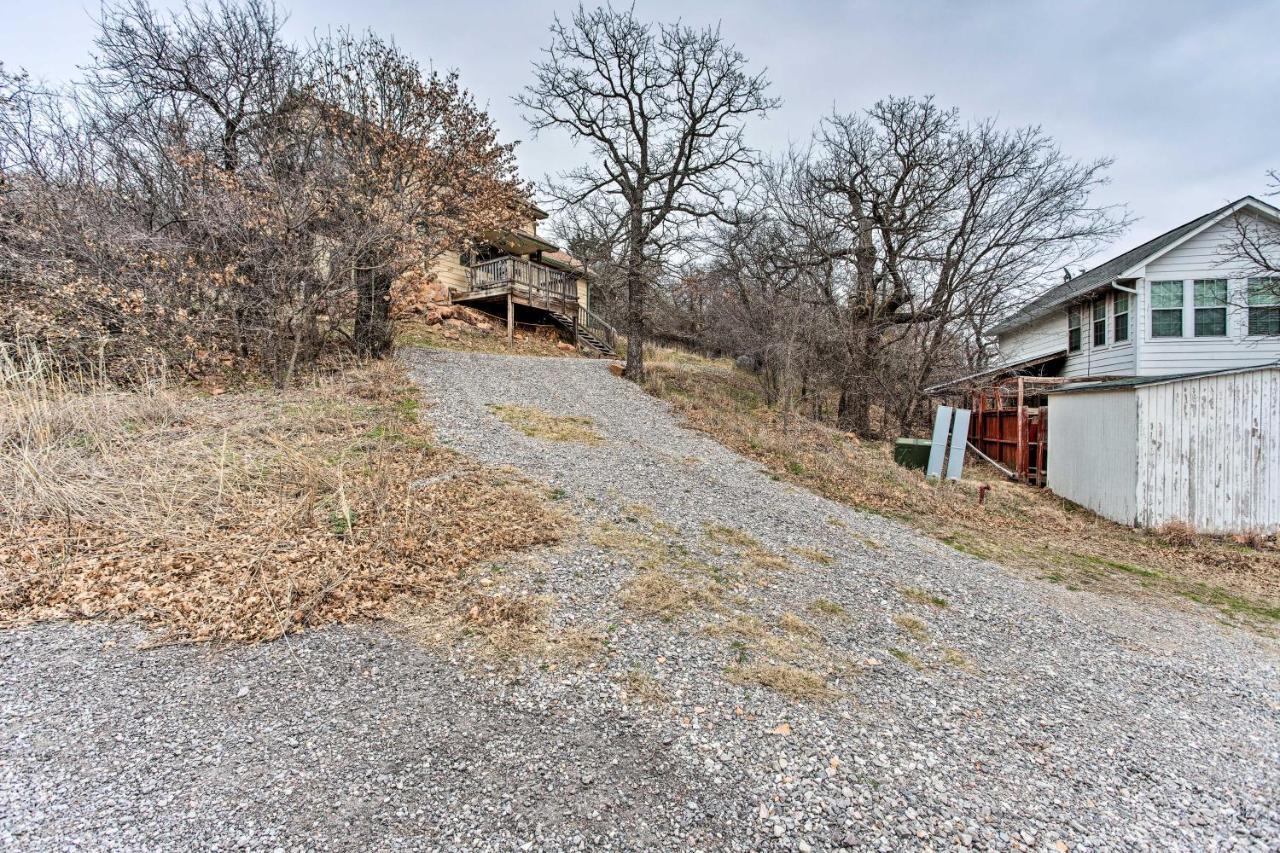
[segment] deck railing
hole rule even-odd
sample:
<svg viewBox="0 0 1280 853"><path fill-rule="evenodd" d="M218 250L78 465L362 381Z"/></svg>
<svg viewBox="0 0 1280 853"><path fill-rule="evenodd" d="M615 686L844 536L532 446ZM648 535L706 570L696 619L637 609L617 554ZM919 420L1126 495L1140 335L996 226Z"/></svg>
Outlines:
<svg viewBox="0 0 1280 853"><path fill-rule="evenodd" d="M523 293L531 304L542 305L562 311L573 312L577 302L577 277L561 270L521 258L504 256L474 264L469 268L472 291L491 291Z"/></svg>

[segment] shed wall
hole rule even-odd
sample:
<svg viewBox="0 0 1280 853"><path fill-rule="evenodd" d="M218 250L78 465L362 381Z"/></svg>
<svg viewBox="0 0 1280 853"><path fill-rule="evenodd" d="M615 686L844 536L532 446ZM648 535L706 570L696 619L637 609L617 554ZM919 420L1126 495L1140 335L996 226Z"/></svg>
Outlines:
<svg viewBox="0 0 1280 853"><path fill-rule="evenodd" d="M1139 465L1137 485L1138 523L1156 528L1172 521L1185 521L1204 533L1231 533L1255 530L1270 533L1280 530L1280 369L1267 369L1184 380L1140 387L1136 391ZM1079 394L1082 399L1097 395Z"/></svg>
<svg viewBox="0 0 1280 853"><path fill-rule="evenodd" d="M1137 467L1137 415L1135 395L1132 388L1084 393L1051 394L1049 398L1049 414L1047 484L1052 491L1105 517L1124 524L1133 524L1137 514L1136 501Z"/></svg>

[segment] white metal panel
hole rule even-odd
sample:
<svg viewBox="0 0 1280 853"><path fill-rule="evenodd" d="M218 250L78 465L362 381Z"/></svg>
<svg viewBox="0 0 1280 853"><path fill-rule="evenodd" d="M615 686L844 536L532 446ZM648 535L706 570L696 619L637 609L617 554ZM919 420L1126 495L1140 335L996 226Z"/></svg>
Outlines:
<svg viewBox="0 0 1280 853"><path fill-rule="evenodd" d="M1204 532L1221 533L1256 531L1271 533L1280 530L1280 369L1271 368L1143 386L1137 389L1139 471L1137 485L1138 520L1143 525L1155 527L1181 520ZM1051 430L1051 455L1058 438Z"/></svg>
<svg viewBox="0 0 1280 853"><path fill-rule="evenodd" d="M1049 396L1047 484L1052 491L1105 517L1124 524L1133 524L1137 515L1136 500L1137 466L1137 428L1135 394L1131 388L1103 391L1053 394Z"/></svg>

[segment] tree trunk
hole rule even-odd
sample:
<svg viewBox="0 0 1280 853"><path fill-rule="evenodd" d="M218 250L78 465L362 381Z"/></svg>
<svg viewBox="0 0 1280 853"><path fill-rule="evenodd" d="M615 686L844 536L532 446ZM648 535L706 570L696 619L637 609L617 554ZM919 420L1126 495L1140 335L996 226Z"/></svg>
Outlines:
<svg viewBox="0 0 1280 853"><path fill-rule="evenodd" d="M641 236L633 226L629 241L625 281L627 293L626 327L627 335L626 364L623 376L636 383L643 383L645 372L643 357L643 347L645 332L645 275Z"/></svg>
<svg viewBox="0 0 1280 853"><path fill-rule="evenodd" d="M871 380L876 373L878 354L876 343L876 334L873 329L864 327L856 333L857 337L850 352L851 362L843 377L837 415L837 424L840 429L853 432L861 437L867 438L873 435L871 420L872 391Z"/></svg>
<svg viewBox="0 0 1280 853"><path fill-rule="evenodd" d="M386 266L369 252L357 258L354 274L357 303L354 337L356 352L365 357L381 357L391 349L392 341L390 313L390 278Z"/></svg>

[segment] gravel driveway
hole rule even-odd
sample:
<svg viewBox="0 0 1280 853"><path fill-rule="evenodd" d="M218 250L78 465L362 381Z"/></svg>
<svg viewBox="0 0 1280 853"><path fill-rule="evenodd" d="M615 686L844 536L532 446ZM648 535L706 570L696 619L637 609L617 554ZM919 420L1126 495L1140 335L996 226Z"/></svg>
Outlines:
<svg viewBox="0 0 1280 853"><path fill-rule="evenodd" d="M442 440L487 462L508 463L549 484L582 519L580 536L513 565L511 582L551 597L556 625L603 631L608 651L579 666L493 665L459 647L450 657L423 647L392 624L330 629L252 649L135 651L138 634L111 626L47 625L0 634L0 843L15 849L834 849L1280 849L1280 657L1275 644L1196 616L1021 580L884 518L858 513L771 478L750 462L676 423L664 406L592 361L504 357L416 350L406 356L434 406L428 413ZM620 605L628 584L653 557L609 544L601 529L658 538L718 576L743 563L743 547L788 563L722 601L667 621L637 615ZM751 618L784 645L786 617L800 614L805 648L821 655L832 701L801 702L735 677L751 655L730 628ZM493 416L495 402L592 417L606 440L598 445L551 443L522 435ZM714 540L707 532L732 528L750 535L751 546ZM635 678L656 688L651 702L636 700Z"/></svg>

